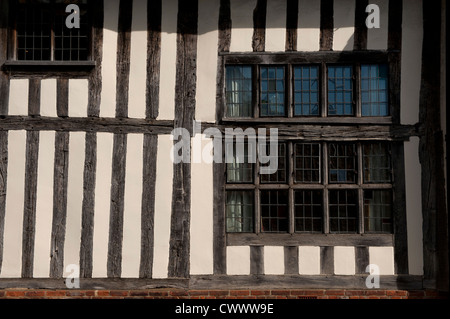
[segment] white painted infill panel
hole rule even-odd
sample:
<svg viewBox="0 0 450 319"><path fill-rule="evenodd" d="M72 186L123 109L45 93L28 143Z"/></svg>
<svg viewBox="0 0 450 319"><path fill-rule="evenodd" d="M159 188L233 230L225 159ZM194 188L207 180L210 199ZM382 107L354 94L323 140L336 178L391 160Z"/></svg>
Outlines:
<svg viewBox="0 0 450 319"><path fill-rule="evenodd" d="M286 18L287 8L286 0L271 0L267 2L266 21L266 30L265 47L265 51L272 52L284 52L286 45Z"/></svg>
<svg viewBox="0 0 450 319"><path fill-rule="evenodd" d="M55 141L55 131L40 131L39 145L38 168L36 212L36 222L34 250L34 259L33 278L48 278L50 271L51 231L52 233L53 203L54 167Z"/></svg>
<svg viewBox="0 0 450 319"><path fill-rule="evenodd" d="M9 131L8 138L8 162L5 217L4 226L2 269L0 269L0 278L20 278L22 265L22 231L23 225L24 193L25 165L26 157L26 131Z"/></svg>
<svg viewBox="0 0 450 319"><path fill-rule="evenodd" d="M303 275L316 275L320 274L320 247L316 246L299 246L299 273Z"/></svg>
<svg viewBox="0 0 450 319"><path fill-rule="evenodd" d="M170 235L172 198L173 176L173 163L170 156L173 144L170 135L159 135L158 140L157 167L157 171L155 187L154 239L153 275L152 278L168 278L169 247Z"/></svg>
<svg viewBox="0 0 450 319"><path fill-rule="evenodd" d="M355 11L355 0L334 0L334 25L333 46L333 50L336 51L353 50L354 42L354 33Z"/></svg>
<svg viewBox="0 0 450 319"><path fill-rule="evenodd" d="M227 271L227 275L250 275L250 246L228 246L226 252L226 256L227 260L226 263Z"/></svg>
<svg viewBox="0 0 450 319"><path fill-rule="evenodd" d="M107 260L109 233L110 201L112 164L113 142L113 134L107 133L97 133L97 160L96 177L95 200L94 226L93 243L93 278L107 277Z"/></svg>
<svg viewBox="0 0 450 319"><path fill-rule="evenodd" d="M367 29L367 49L372 50L386 50L388 42L388 22L389 4L389 0L371 0L370 3L371 4L379 5L378 6L380 10L380 28L371 28Z"/></svg>
<svg viewBox="0 0 450 319"><path fill-rule="evenodd" d="M402 38L401 61L401 124L416 124L419 120L419 106L420 96L421 74L422 49L423 37L423 29L422 0L409 0L403 2Z"/></svg>
<svg viewBox="0 0 450 319"><path fill-rule="evenodd" d="M69 151L68 185L67 196L67 209L66 232L64 252L64 272L68 265L74 264L79 266L82 216L83 188L84 165L85 159L85 139L86 133L82 132L70 132Z"/></svg>
<svg viewBox="0 0 450 319"><path fill-rule="evenodd" d="M134 0L133 3L131 40L130 66L129 89L128 117L133 118L145 118L146 106L146 95L147 61L147 0Z"/></svg>
<svg viewBox="0 0 450 319"><path fill-rule="evenodd" d="M334 249L334 273L337 275L355 275L355 248L353 247L336 246Z"/></svg>
<svg viewBox="0 0 450 319"><path fill-rule="evenodd" d="M29 79L10 79L9 106L9 115L21 115L25 116L28 115L28 106L29 84Z"/></svg>
<svg viewBox="0 0 450 319"><path fill-rule="evenodd" d="M197 49L197 78L196 101L196 120L200 121L211 122L215 122L216 98L217 66L218 61L217 56L218 34L218 28L217 28L219 16L220 0L199 0L199 11Z"/></svg>
<svg viewBox="0 0 450 319"><path fill-rule="evenodd" d="M143 134L128 134L127 141L127 150L124 207L123 245L122 250L122 278L139 278L141 238L141 214L143 175Z"/></svg>
<svg viewBox="0 0 450 319"><path fill-rule="evenodd" d="M230 7L232 24L231 35L230 52L252 52L253 22L253 12L256 6L257 1L255 0L241 1L243 0L230 0Z"/></svg>
<svg viewBox="0 0 450 319"><path fill-rule="evenodd" d="M118 25L119 5L120 0L109 0L104 2L104 23L105 27L103 31L103 46L102 69L102 90L101 94L100 117L115 117L116 99L116 78L117 46Z"/></svg>
<svg viewBox="0 0 450 319"><path fill-rule="evenodd" d="M284 247L280 246L264 246L264 273L268 275L280 275L284 274L285 270L284 257Z"/></svg>
<svg viewBox="0 0 450 319"><path fill-rule="evenodd" d="M192 140L191 169L191 211L190 234L190 273L194 275L213 274L213 178L213 163L212 152L206 152L206 150L212 150L213 140L205 137L201 134L197 134ZM200 162L200 158L194 156L194 154L201 154L205 149L205 157Z"/></svg>
<svg viewBox="0 0 450 319"><path fill-rule="evenodd" d="M298 9L299 12L298 17L297 50L300 51L319 51L320 47L320 1L299 0Z"/></svg>
<svg viewBox="0 0 450 319"><path fill-rule="evenodd" d="M394 251L393 247L369 247L369 263L372 264L377 265L379 270L379 275L394 275Z"/></svg>
<svg viewBox="0 0 450 319"><path fill-rule="evenodd" d="M41 90L40 99L41 97L40 106L40 112L41 116L46 117L57 117L57 110L56 106L57 102L57 79L41 79Z"/></svg>
<svg viewBox="0 0 450 319"><path fill-rule="evenodd" d="M163 120L174 120L175 100L176 72L177 35L177 22L178 4L176 0L166 0L162 2L161 39L161 49L160 72L159 112L158 119Z"/></svg>
<svg viewBox="0 0 450 319"><path fill-rule="evenodd" d="M88 102L89 90L89 83L88 79L69 79L69 98L68 111L69 117L87 117Z"/></svg>
<svg viewBox="0 0 450 319"><path fill-rule="evenodd" d="M413 275L423 275L423 241L422 218L422 201L421 178L421 166L419 158L419 137L411 137L409 142L404 142L405 174L405 180L406 202L408 249L408 263L409 273Z"/></svg>

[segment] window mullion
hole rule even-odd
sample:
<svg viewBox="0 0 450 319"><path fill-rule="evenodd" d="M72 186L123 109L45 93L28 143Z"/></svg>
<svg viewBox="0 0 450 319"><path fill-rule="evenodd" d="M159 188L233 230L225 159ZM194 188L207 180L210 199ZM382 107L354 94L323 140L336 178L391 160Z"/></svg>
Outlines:
<svg viewBox="0 0 450 319"><path fill-rule="evenodd" d="M357 62L354 66L354 95L353 100L354 98L355 113L356 117L360 117L362 116L361 97L361 64Z"/></svg>
<svg viewBox="0 0 450 319"><path fill-rule="evenodd" d="M287 176L288 180L287 181L289 185L289 207L288 205L289 213L289 233L293 234L294 232L295 234L295 202L293 185L294 173L293 166L294 168L293 157L294 157L293 150L293 144L290 140L290 142L287 142L288 152L287 172Z"/></svg>
<svg viewBox="0 0 450 319"><path fill-rule="evenodd" d="M55 59L55 21L56 15L54 1L51 2L50 10L52 18L50 24L51 31L50 48L50 61L54 61Z"/></svg>
<svg viewBox="0 0 450 319"><path fill-rule="evenodd" d="M253 65L252 70L252 92L253 112L253 117L255 118L259 118L260 112L260 90L261 84L260 73L260 69L259 65Z"/></svg>
<svg viewBox="0 0 450 319"><path fill-rule="evenodd" d="M358 222L359 224L358 231L360 234L364 233L364 194L362 186L363 184L363 162L362 147L361 143L357 143L357 158L358 162L357 164L358 170L357 174L358 186L359 186L358 191Z"/></svg>
<svg viewBox="0 0 450 319"><path fill-rule="evenodd" d="M255 156L256 160L254 164L253 165L254 170L253 175L255 187L254 194L254 209L255 221L254 219L255 227L255 233L257 234L261 232L261 212L260 189L259 184L260 186L259 165L259 146L257 142L256 144L256 152Z"/></svg>
<svg viewBox="0 0 450 319"><path fill-rule="evenodd" d="M325 234L329 234L329 209L328 190L327 185L328 187L328 154L327 143L323 142L325 143L322 143L322 182L325 187L324 186L323 193L323 229Z"/></svg>
<svg viewBox="0 0 450 319"><path fill-rule="evenodd" d="M320 109L321 117L327 117L328 104L327 91L327 67L325 62L321 62L320 75L319 81L320 87L320 98L319 96L320 102Z"/></svg>
<svg viewBox="0 0 450 319"><path fill-rule="evenodd" d="M294 113L293 110L294 106L293 99L293 73L292 66L293 65L290 64L286 65L286 73L285 90L287 94L286 95L285 100L286 98L285 107L287 108L287 112L286 113L288 118L292 118Z"/></svg>

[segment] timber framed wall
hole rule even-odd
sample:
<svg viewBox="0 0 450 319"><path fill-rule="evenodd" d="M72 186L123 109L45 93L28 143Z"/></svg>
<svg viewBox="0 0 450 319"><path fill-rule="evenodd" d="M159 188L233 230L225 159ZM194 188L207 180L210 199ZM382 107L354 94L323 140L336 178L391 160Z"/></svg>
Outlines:
<svg viewBox="0 0 450 319"><path fill-rule="evenodd" d="M80 66L75 63L32 65L10 59L12 33L8 0L0 0L0 214L0 288L37 288L64 289L68 264L79 265L81 289L134 289L165 287L200 289L287 288L336 288L365 289L365 266L377 260L393 266L381 276L382 289L448 289L448 237L447 220L444 141L446 130L441 124L442 100L446 93L441 88L441 1L403 0L246 0L132 0L93 1L92 59ZM190 149L193 157L196 147L213 142L204 130L217 127L222 133L230 127L277 127L282 138L321 141L391 141L395 176L394 233L381 239L375 236L323 234L283 239L275 233L263 243L254 236L241 237L227 234L225 224L225 163L171 163L171 147L179 141L171 139L172 129L182 127L191 134ZM354 61L384 60L389 64L390 119L308 119L288 118L281 121L225 121L225 64L236 63L293 63ZM380 6L382 28L367 30L365 8L370 2ZM298 271L304 260L311 260L318 273L308 274ZM354 268L353 273L343 275L336 271L341 262ZM194 121L202 122L202 131L197 130Z"/></svg>

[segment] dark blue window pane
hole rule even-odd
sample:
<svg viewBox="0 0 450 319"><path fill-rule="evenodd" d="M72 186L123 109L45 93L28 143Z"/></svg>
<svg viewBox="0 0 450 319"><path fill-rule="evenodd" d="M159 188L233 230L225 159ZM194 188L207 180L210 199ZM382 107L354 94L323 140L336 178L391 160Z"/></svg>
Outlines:
<svg viewBox="0 0 450 319"><path fill-rule="evenodd" d="M232 118L247 117L252 117L252 68L249 66L226 66L226 89L227 111L227 116Z"/></svg>
<svg viewBox="0 0 450 319"><path fill-rule="evenodd" d="M328 66L328 115L348 115L350 116L354 114L353 101L353 87L352 66Z"/></svg>
<svg viewBox="0 0 450 319"><path fill-rule="evenodd" d="M361 79L362 109L362 116L389 116L388 101L388 70L387 65L370 64L372 65L361 65Z"/></svg>
<svg viewBox="0 0 450 319"><path fill-rule="evenodd" d="M294 69L294 106L295 104L294 113L295 116L315 116L319 115L319 108L318 91L319 87L318 83L319 79L318 77L319 71L318 66L295 66Z"/></svg>
<svg viewBox="0 0 450 319"><path fill-rule="evenodd" d="M285 116L285 71L284 67L275 67L263 66L260 71L261 77L261 97L260 116Z"/></svg>

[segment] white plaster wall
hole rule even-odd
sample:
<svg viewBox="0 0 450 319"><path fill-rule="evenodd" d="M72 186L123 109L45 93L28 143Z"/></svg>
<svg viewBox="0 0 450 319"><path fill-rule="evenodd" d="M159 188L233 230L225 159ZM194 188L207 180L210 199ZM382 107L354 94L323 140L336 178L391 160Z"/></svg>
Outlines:
<svg viewBox="0 0 450 319"><path fill-rule="evenodd" d="M175 96L176 72L176 61L177 43L176 39L177 25L177 19L178 5L176 0L166 0L162 2L161 40L160 82L160 91L159 112L158 119L163 120L174 120Z"/></svg>
<svg viewBox="0 0 450 319"><path fill-rule="evenodd" d="M394 275L394 251L393 247L369 247L369 263L377 265L379 267L380 275Z"/></svg>
<svg viewBox="0 0 450 319"><path fill-rule="evenodd" d="M419 275L423 275L423 250L422 215L422 208L421 175L421 167L419 157L419 137L411 137L410 142L404 142L405 171L406 205L407 219L408 257L410 274Z"/></svg>
<svg viewBox="0 0 450 319"><path fill-rule="evenodd" d="M355 9L355 0L334 0L334 27L333 46L333 50L336 51L353 50L354 40L354 31Z"/></svg>
<svg viewBox="0 0 450 319"><path fill-rule="evenodd" d="M131 40L130 66L129 89L129 93L128 116L131 118L145 118L146 104L146 84L147 62L147 0L134 0L133 3Z"/></svg>
<svg viewBox="0 0 450 319"><path fill-rule="evenodd" d="M227 275L250 275L250 246L228 246L226 250L226 257Z"/></svg>
<svg viewBox="0 0 450 319"><path fill-rule="evenodd" d="M94 231L93 238L93 263L92 276L95 278L107 277L107 260L109 233L110 199L112 164L113 140L113 134L107 133L97 133L97 163L95 197Z"/></svg>
<svg viewBox="0 0 450 319"><path fill-rule="evenodd" d="M89 92L89 84L88 79L69 79L69 98L68 111L69 117L87 117L88 100Z"/></svg>
<svg viewBox="0 0 450 319"><path fill-rule="evenodd" d="M41 102L40 112L41 116L53 117L57 117L57 110L56 106L57 102L57 83L56 79L41 79L41 99L40 104Z"/></svg>
<svg viewBox="0 0 450 319"><path fill-rule="evenodd" d="M267 4L266 18L265 51L271 52L284 52L286 45L286 15L287 5L285 0L269 0Z"/></svg>
<svg viewBox="0 0 450 319"><path fill-rule="evenodd" d="M119 0L109 0L104 2L104 17L103 44L102 71L102 90L101 94L100 117L115 117L116 97L116 72L117 50L117 37L119 5Z"/></svg>
<svg viewBox="0 0 450 319"><path fill-rule="evenodd" d="M336 246L334 249L334 273L337 275L355 275L355 248L353 247Z"/></svg>
<svg viewBox="0 0 450 319"><path fill-rule="evenodd" d="M125 278L139 278L141 238L141 209L142 205L143 167L143 134L128 134L127 139L127 147L126 170L125 183L124 206L124 216L122 252L122 272L121 276Z"/></svg>
<svg viewBox="0 0 450 319"><path fill-rule="evenodd" d="M68 183L67 198L67 209L66 232L64 252L64 269L66 269L69 264L79 265L81 234L82 207L83 195L83 180L84 170L85 148L85 139L86 133L82 132L70 132L69 153Z"/></svg>
<svg viewBox="0 0 450 319"><path fill-rule="evenodd" d="M230 0L230 7L232 24L231 35L230 52L252 52L253 23L253 10L255 9L257 1L255 0L244 1L240 0Z"/></svg>
<svg viewBox="0 0 450 319"><path fill-rule="evenodd" d="M320 47L320 1L299 0L298 9L299 12L298 17L297 50L300 51L319 51Z"/></svg>
<svg viewBox="0 0 450 319"><path fill-rule="evenodd" d="M200 0L198 12L199 17L198 26L197 53L197 77L196 100L196 120L200 121L211 122L215 122L216 100L217 64L218 62L217 54L218 36L218 22L219 16L220 0Z"/></svg>
<svg viewBox="0 0 450 319"><path fill-rule="evenodd" d="M29 79L10 79L9 106L9 115L28 115L28 106L29 84Z"/></svg>
<svg viewBox="0 0 450 319"><path fill-rule="evenodd" d="M299 273L303 275L316 275L320 274L320 247L316 246L298 246L299 254Z"/></svg>
<svg viewBox="0 0 450 319"><path fill-rule="evenodd" d="M213 170L212 153L206 154L206 151L203 159L194 161L194 154L200 154L205 150L212 149L212 138L206 138L203 134L198 134L192 139L191 168L191 211L190 234L190 274L213 274L213 178Z"/></svg>
<svg viewBox="0 0 450 319"><path fill-rule="evenodd" d="M284 274L285 270L284 257L284 247L280 246L264 246L264 273L268 275L280 275Z"/></svg>
<svg viewBox="0 0 450 319"><path fill-rule="evenodd" d="M380 28L371 28L367 29L367 49L372 50L386 50L388 42L388 24L389 0L371 0L370 3L371 4L379 5L378 6L380 10Z"/></svg>
<svg viewBox="0 0 450 319"><path fill-rule="evenodd" d="M157 172L163 172L157 174L156 179L155 190L154 236L153 278L168 278L168 273L169 247L170 235L171 210L173 178L173 164L170 157L173 142L170 135L159 135L158 140L157 167Z"/></svg>
<svg viewBox="0 0 450 319"><path fill-rule="evenodd" d="M2 268L0 274L0 278L20 278L22 265L22 234L23 220L24 198L25 162L26 158L26 131L9 131L8 136L8 153L9 157L8 162L8 167L5 220L4 222L3 255Z"/></svg>
<svg viewBox="0 0 450 319"><path fill-rule="evenodd" d="M401 124L416 124L419 120L419 107L420 95L421 73L422 49L423 36L422 9L422 0L409 0L403 2L402 42L401 71Z"/></svg>
<svg viewBox="0 0 450 319"><path fill-rule="evenodd" d="M50 270L51 235L52 229L53 203L54 160L55 140L55 131L41 131L40 134L39 144L38 171L36 202L36 223L34 249L34 255L33 276L36 278L48 278Z"/></svg>

